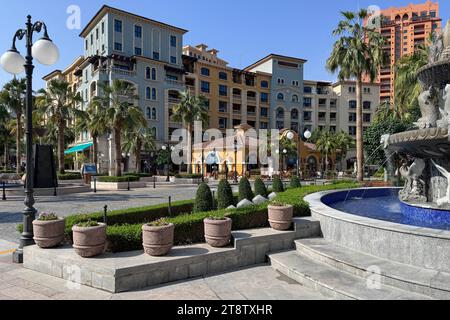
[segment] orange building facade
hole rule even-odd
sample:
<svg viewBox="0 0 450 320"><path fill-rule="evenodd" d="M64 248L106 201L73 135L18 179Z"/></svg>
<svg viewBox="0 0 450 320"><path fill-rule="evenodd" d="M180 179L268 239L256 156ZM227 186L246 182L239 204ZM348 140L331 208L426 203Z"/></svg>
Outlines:
<svg viewBox="0 0 450 320"><path fill-rule="evenodd" d="M416 47L426 42L434 31L439 32L441 29L441 18L439 18L439 3L428 0L425 4L411 4L405 7L392 7L381 11L381 27L380 32L386 38L387 42L384 49L387 55L387 62L380 70L379 74L380 92L380 98L381 102L388 102L392 104L394 102L395 92L394 84L395 78L395 65L403 56L412 54Z"/></svg>

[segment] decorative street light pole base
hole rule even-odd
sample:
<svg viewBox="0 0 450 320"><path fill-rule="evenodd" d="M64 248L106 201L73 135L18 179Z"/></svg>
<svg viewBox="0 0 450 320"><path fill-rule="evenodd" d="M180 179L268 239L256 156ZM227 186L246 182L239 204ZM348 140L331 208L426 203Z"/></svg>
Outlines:
<svg viewBox="0 0 450 320"><path fill-rule="evenodd" d="M13 263L22 264L23 264L23 251L19 249L17 250L13 253Z"/></svg>

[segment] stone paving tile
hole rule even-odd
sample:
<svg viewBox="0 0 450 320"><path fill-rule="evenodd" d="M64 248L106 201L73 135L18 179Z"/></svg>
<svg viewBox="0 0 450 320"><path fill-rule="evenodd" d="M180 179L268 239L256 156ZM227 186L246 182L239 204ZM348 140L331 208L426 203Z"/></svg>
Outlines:
<svg viewBox="0 0 450 320"><path fill-rule="evenodd" d="M47 300L51 299L47 297L46 296L36 292L23 288L15 286L13 287L8 288L1 290L0 289L0 294L14 299L21 300Z"/></svg>

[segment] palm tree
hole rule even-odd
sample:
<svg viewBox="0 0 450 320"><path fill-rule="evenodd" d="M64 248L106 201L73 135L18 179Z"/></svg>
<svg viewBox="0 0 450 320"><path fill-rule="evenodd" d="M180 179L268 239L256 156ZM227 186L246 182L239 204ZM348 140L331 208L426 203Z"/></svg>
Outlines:
<svg viewBox="0 0 450 320"><path fill-rule="evenodd" d="M185 91L180 94L180 103L173 108L173 120L178 122L182 122L188 132L188 142L187 140L188 148L188 173L191 174L192 172L192 148L193 150L192 133L195 120L196 121L200 121L205 124L208 120L208 110L206 104L206 99L202 96L192 96L189 91Z"/></svg>
<svg viewBox="0 0 450 320"><path fill-rule="evenodd" d="M354 147L355 142L354 138L347 133L343 131L340 132L340 133L335 136L336 147L339 151L340 149L339 155L341 166L341 171L343 167L342 163L345 158L346 158L349 150Z"/></svg>
<svg viewBox="0 0 450 320"><path fill-rule="evenodd" d="M324 168L324 172L328 172L328 160L330 155L336 152L337 148L337 143L336 138L334 134L327 130L326 131L322 131L322 132L316 143L317 151L319 151L325 158Z"/></svg>
<svg viewBox="0 0 450 320"><path fill-rule="evenodd" d="M42 89L38 91L38 95L36 99L37 110L37 114L41 116L43 120L51 124L57 129L58 153L58 159L59 173L64 175L65 171L64 167L65 165L64 157L65 145L65 135L69 121L78 115L79 111L75 106L83 101L79 94L75 94L70 88L70 84L68 82L61 80L53 80L50 81L46 90Z"/></svg>
<svg viewBox="0 0 450 320"><path fill-rule="evenodd" d="M14 132L16 139L16 172L20 174L21 168L21 143L23 136L23 119L25 108L26 80L24 79L13 79L3 87L3 91L1 93L1 100L14 115L15 116L14 121L15 128Z"/></svg>
<svg viewBox="0 0 450 320"><path fill-rule="evenodd" d="M86 111L82 112L76 121L75 130L77 134L84 132L89 132L92 138L93 146L93 158L92 160L95 165L98 166L98 141L99 137L108 132L108 126L106 116L106 108L100 103L95 103L95 99L94 102L89 105Z"/></svg>
<svg viewBox="0 0 450 320"><path fill-rule="evenodd" d="M130 82L115 79L111 85L107 83L99 84L101 95L93 99L93 103L105 108L105 122L112 130L114 138L115 154L115 176L122 176L122 170L121 166L122 162L122 135L125 128L135 125L147 126L147 122L142 110L137 106L134 105L134 101L140 98L136 94L136 89Z"/></svg>
<svg viewBox="0 0 450 320"><path fill-rule="evenodd" d="M134 126L126 130L123 137L123 148L124 152L129 153L131 152L135 154L136 164L136 173L141 173L142 169L141 162L141 151L150 152L155 149L155 143L153 135L150 129L146 126L138 126L134 125Z"/></svg>
<svg viewBox="0 0 450 320"><path fill-rule="evenodd" d="M339 80L356 79L357 121L357 133L356 137L358 170L357 181L363 181L363 162L364 158L363 139L362 98L362 84L364 76L367 76L372 83L377 77L379 68L384 64L385 56L382 48L385 40L377 30L371 29L364 26L364 20L368 18L368 10L362 10L357 13L349 12L342 12L343 20L339 22L338 27L334 30L333 35L340 37L335 43L331 54L327 61L327 66L328 70L334 73L338 71Z"/></svg>
<svg viewBox="0 0 450 320"><path fill-rule="evenodd" d="M0 142L3 146L3 155L4 159L3 161L4 165L4 169L7 170L9 166L9 139L10 141L9 114L7 109L4 105L0 105Z"/></svg>

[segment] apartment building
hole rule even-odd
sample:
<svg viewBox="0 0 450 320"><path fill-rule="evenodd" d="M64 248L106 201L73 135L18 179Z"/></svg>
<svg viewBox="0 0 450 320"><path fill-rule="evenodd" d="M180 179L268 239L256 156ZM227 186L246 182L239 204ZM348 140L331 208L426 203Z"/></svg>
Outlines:
<svg viewBox="0 0 450 320"><path fill-rule="evenodd" d="M381 11L381 18L380 22L381 26L380 32L386 39L386 45L384 49L387 57L387 61L386 65L382 66L379 73L379 78L382 102L386 102L393 103L395 96L395 90L394 86L395 76L395 65L403 56L412 54L416 47L426 42L434 31L440 32L442 19L439 16L439 3L428 0L424 3L420 4L413 4L403 7L392 7ZM370 24L377 20L369 19Z"/></svg>

